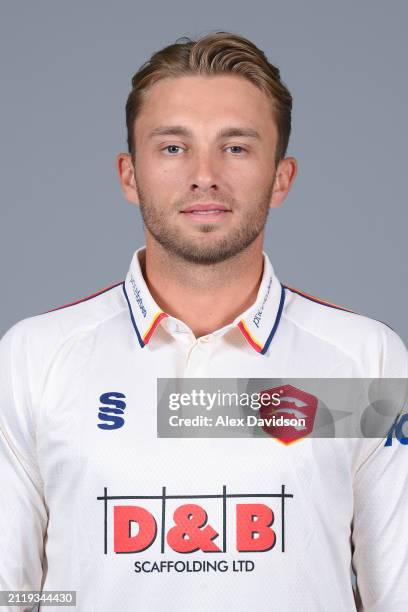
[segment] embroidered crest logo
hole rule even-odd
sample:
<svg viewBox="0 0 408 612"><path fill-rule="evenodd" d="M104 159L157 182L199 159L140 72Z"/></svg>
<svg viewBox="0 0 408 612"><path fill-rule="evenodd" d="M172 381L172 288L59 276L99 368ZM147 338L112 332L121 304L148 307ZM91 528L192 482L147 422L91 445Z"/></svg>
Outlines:
<svg viewBox="0 0 408 612"><path fill-rule="evenodd" d="M318 402L318 398L306 392L291 385L284 385L265 390L260 393L260 402L262 405L262 399L265 395L269 397L279 395L280 400L278 405L268 405L271 403L264 400L265 406L261 405L259 412L261 418L273 420L274 424L263 425L262 428L267 434L283 443L287 445L305 437L313 431Z"/></svg>

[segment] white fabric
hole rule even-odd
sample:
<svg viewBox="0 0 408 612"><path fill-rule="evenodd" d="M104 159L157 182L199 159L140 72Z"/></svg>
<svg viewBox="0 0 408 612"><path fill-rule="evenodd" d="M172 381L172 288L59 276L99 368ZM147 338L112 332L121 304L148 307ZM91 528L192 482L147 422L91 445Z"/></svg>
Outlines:
<svg viewBox="0 0 408 612"><path fill-rule="evenodd" d="M149 292L139 267L138 250L134 255L125 282L79 302L17 322L0 341L0 465L2 498L0 504L0 590L76 590L78 612L142 611L272 611L349 612L356 609L350 577L352 561L364 610L372 612L400 612L408 610L408 448L397 441L386 448L380 439L303 439L288 447L273 439L164 439L156 436L156 377L202 377L407 378L408 354L400 337L383 323L315 301L281 286L265 253L263 278L255 304L232 323L198 340L184 323L162 313ZM220 534L212 540L222 552L175 552L166 539L161 553L163 486L167 495L186 498L166 500L165 534L174 526L173 511L182 504L198 504L207 512L207 523ZM114 553L113 506L141 506L154 516L157 532L153 543L140 553ZM274 513L275 546L263 552L237 552L236 512L244 512L247 504L268 506ZM228 571L135 571L135 563L166 561L228 563ZM124 395L123 426L113 430L99 428L101 397L105 392ZM105 555L103 498L105 487L108 495L157 498L107 500L107 538ZM187 498L192 495L222 495L224 485L226 493L254 496L225 498L225 515L222 497ZM283 484L288 497L284 500L284 534L282 523L282 498L261 496L281 493ZM247 561L247 571L234 571L233 562ZM226 549L223 553L223 515L226 522Z"/></svg>

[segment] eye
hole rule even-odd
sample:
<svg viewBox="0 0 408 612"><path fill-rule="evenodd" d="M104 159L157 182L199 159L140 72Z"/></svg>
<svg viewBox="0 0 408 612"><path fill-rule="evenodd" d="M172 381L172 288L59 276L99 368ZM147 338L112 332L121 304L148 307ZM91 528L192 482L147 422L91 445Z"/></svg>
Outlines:
<svg viewBox="0 0 408 612"><path fill-rule="evenodd" d="M177 154L177 151L174 151L174 149L181 150L181 147L177 145L167 145L167 146L162 149L162 150L166 151L172 155L175 154Z"/></svg>
<svg viewBox="0 0 408 612"><path fill-rule="evenodd" d="M246 148L245 150L242 146L236 145L232 145L226 148L229 149L239 149L238 153L242 152L246 152ZM237 151L234 152L237 153Z"/></svg>

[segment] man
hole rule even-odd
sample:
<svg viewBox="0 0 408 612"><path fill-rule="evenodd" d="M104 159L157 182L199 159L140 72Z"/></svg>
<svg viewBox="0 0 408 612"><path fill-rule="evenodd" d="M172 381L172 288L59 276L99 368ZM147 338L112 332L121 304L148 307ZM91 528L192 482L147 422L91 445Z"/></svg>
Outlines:
<svg viewBox="0 0 408 612"><path fill-rule="evenodd" d="M21 321L9 330L0 344L1 468L2 478L0 587L9 590L75 590L78 610L277 610L407 610L408 555L404 519L407 509L407 455L400 437L323 439L297 433L297 444L287 444L267 432L257 437L157 437L157 379L290 379L407 378L408 356L400 337L385 325L281 284L262 249L267 212L283 203L296 176L296 160L285 156L290 132L291 95L281 81L279 72L252 42L231 33L219 32L194 41L179 42L159 51L135 74L126 108L129 152L118 155L117 166L124 197L141 208L147 244L134 253L125 281L64 307ZM355 596L349 574L352 566L358 578ZM305 391L287 387L300 403Z"/></svg>

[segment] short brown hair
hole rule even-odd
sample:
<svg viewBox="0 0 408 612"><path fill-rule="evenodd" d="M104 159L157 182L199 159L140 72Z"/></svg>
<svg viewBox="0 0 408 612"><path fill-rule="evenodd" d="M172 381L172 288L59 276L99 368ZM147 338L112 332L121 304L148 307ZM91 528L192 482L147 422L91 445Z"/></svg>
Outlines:
<svg viewBox="0 0 408 612"><path fill-rule="evenodd" d="M280 77L280 70L270 63L263 51L245 37L229 32L220 31L208 34L194 41L187 37L182 38L153 54L132 77L132 89L127 99L126 108L127 140L129 152L134 159L135 149L133 130L135 121L141 109L145 94L152 85L163 78L201 74L208 75L231 73L242 75L265 93L270 98L278 132L278 140L276 154L276 163L285 156L290 136L291 124L292 96Z"/></svg>

